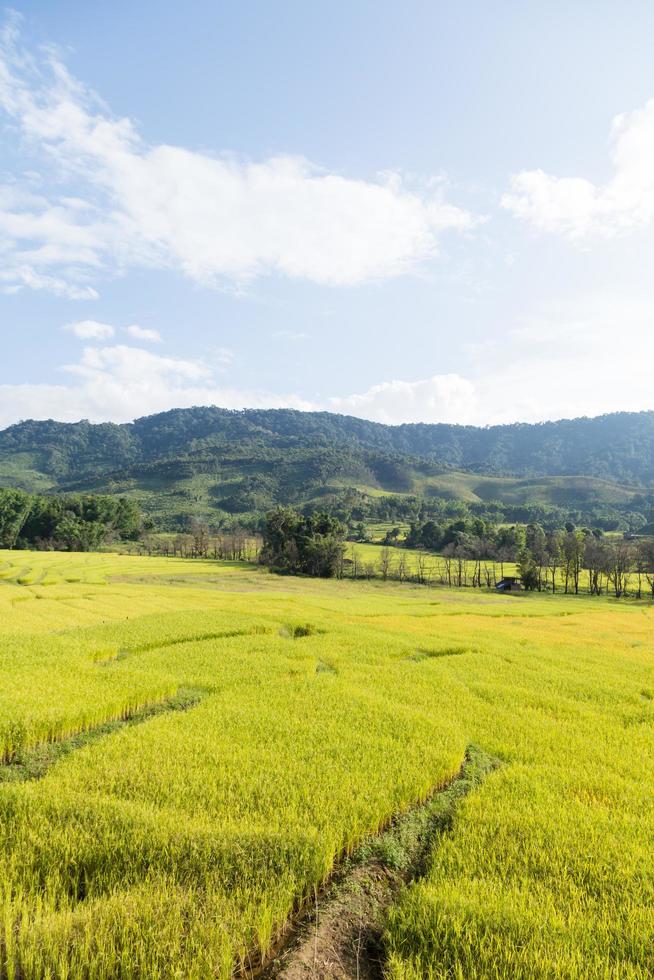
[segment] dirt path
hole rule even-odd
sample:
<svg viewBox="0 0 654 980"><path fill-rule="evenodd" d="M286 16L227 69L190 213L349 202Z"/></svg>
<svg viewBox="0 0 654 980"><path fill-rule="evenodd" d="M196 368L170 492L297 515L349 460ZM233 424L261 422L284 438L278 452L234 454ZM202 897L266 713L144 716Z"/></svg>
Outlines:
<svg viewBox="0 0 654 980"><path fill-rule="evenodd" d="M384 976L384 950L383 937L387 910L407 884L423 876L427 870L431 853L439 837L450 829L459 802L480 783L499 763L472 745L467 751L461 771L446 787L436 792L424 803L399 816L385 831L364 841L356 853L339 867L326 888L289 928L276 953L263 970L254 971L249 975L264 980L379 980Z"/></svg>
<svg viewBox="0 0 654 980"><path fill-rule="evenodd" d="M354 977L363 980L377 980L383 976L383 953L381 940L383 927L383 914L397 888L390 872L381 866L371 867L364 866L355 869L318 901L317 905L295 929L289 941L261 976L267 979L304 980L308 978L343 980Z"/></svg>

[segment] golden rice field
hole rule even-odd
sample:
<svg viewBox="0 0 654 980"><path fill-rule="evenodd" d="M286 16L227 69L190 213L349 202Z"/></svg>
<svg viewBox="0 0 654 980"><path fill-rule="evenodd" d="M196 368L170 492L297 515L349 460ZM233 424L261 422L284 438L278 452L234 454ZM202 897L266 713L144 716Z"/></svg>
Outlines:
<svg viewBox="0 0 654 980"><path fill-rule="evenodd" d="M385 938L387 976L400 980L419 978L644 978L654 976L654 611L652 604L584 598L509 596L393 584L278 578L246 565L130 556L0 552L0 976L7 978L227 978L256 966L297 904L321 886L335 863L361 839L456 775L469 745L476 744L502 763L458 807L452 828L436 842L424 877L404 889L388 915ZM39 751L49 764L30 769ZM186 699L185 710L173 710L174 699Z"/></svg>

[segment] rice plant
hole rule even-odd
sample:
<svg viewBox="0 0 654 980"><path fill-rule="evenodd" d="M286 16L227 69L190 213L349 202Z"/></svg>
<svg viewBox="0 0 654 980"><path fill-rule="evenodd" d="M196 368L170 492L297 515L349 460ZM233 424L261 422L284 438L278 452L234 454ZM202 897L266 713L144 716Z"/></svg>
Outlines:
<svg viewBox="0 0 654 980"><path fill-rule="evenodd" d="M503 762L459 807L452 826L434 845L425 877L404 891L389 916L385 943L390 977L647 977L654 970L654 825L652 729L654 722L654 610L645 604L532 596L519 598L364 582L281 580L258 570L176 559L0 553L0 742L6 770L40 746L93 730L190 689L199 695L186 711L160 710L138 724L112 724L98 737L81 740L32 778L0 781L0 975L7 978L228 977L265 959L285 921L328 877L335 863L390 820L454 777L471 742Z"/></svg>

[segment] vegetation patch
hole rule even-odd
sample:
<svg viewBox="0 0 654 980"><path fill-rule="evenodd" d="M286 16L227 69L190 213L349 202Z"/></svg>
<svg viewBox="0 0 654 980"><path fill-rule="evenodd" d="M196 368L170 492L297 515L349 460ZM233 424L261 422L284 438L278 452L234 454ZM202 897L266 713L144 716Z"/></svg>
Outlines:
<svg viewBox="0 0 654 980"><path fill-rule="evenodd" d="M311 623L298 623L296 624L290 624L286 625L279 630L279 635L287 638L298 639L320 634L326 632Z"/></svg>
<svg viewBox="0 0 654 980"><path fill-rule="evenodd" d="M414 662L420 662L425 660L443 658L463 655L478 652L475 648L468 646L446 646L442 647L423 647L419 648L413 653L408 656L408 659Z"/></svg>

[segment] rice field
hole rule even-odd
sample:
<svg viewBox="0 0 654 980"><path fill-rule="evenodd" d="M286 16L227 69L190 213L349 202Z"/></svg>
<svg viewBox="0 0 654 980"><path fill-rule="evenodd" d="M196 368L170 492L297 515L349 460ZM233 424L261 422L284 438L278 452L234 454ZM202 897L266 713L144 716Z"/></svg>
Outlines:
<svg viewBox="0 0 654 980"><path fill-rule="evenodd" d="M471 743L501 762L458 806L452 827L435 842L423 877L403 889L387 915L384 940L387 976L394 978L645 978L654 976L654 609L648 602L529 595L508 596L389 583L287 579L235 563L113 555L0 552L0 976L7 978L224 978L256 972L292 912L319 889L337 862L362 840L454 778Z"/></svg>

